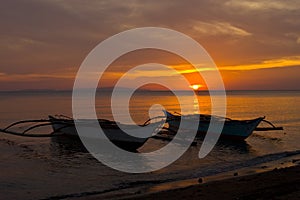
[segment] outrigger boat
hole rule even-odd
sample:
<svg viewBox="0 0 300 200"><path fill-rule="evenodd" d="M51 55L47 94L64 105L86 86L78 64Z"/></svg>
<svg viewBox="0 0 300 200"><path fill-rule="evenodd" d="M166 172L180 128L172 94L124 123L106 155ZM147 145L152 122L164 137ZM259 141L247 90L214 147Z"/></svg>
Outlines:
<svg viewBox="0 0 300 200"><path fill-rule="evenodd" d="M35 120L25 120L16 122L10 125L3 129L0 129L0 132L21 136L34 137L45 137L66 136L74 138L74 136L78 138L78 134L75 125L74 119L61 115L56 116L49 116L49 119ZM159 121L154 123L150 123L152 119L147 120L144 124L137 126L136 125L122 124L118 122L113 121L104 119L98 119L98 123L99 123L103 131L108 139L117 146L125 150L131 151L135 151L143 145L152 135L150 135L147 137L136 137L129 135L123 131L120 127L122 127L131 132L135 132L135 135L140 133L143 134L139 128L146 127L151 129L153 134L162 128L164 121ZM87 119L83 119L81 120L76 120L76 124L79 122L80 126L87 127L91 132L95 131L96 134L99 126L95 126L94 121ZM52 132L46 134L42 134L32 133L31 131L38 128L47 126L51 126L53 130ZM24 126L24 124L34 124L29 126L24 130L20 132L14 131L19 126ZM94 139L107 139L98 135ZM92 135L88 132L86 137L90 137Z"/></svg>
<svg viewBox="0 0 300 200"><path fill-rule="evenodd" d="M279 130L283 130L283 127L276 127L270 122L264 119L266 117L261 117L250 120L234 120L227 118L201 114L195 115L188 115L172 114L165 110L165 116L159 116L148 120L143 124L138 127L135 125L122 124L114 121L103 119L98 119L98 121L107 138L99 138L98 135L96 139L108 139L120 148L130 151L135 151L142 146L149 138L160 139L169 141L173 140L171 132L177 131L180 125L181 118L185 120L185 127L181 127L187 130L196 131L189 128L196 123L198 124L197 133L197 138L204 136L208 129L211 119L214 118L214 121L224 121L224 126L221 134L221 138L240 139L244 140L251 135L254 130L258 131ZM75 122L80 124L81 126L86 127L93 132L95 132L96 127L93 120L85 119L75 121L71 118L61 115L56 116L51 116L47 119L35 120L25 120L16 122L0 130L2 132L14 135L30 137L54 137L56 136L79 137L75 126ZM33 131L41 127L46 127L51 126L53 131L49 133L33 133ZM147 126L153 132L149 135L145 136L140 128ZM257 127L263 121L270 125L270 127ZM120 127L125 127L126 130L130 130L130 133L134 133L133 135L129 135L123 131ZM168 129L167 136L165 136L165 132L157 132L163 129ZM168 128L164 127L163 128L164 122L168 124ZM87 137L92 136L87 131L86 136ZM156 119L160 119L156 122L151 121ZM21 132L20 126L24 127ZM136 137L134 137L140 135L144 137Z"/></svg>
<svg viewBox="0 0 300 200"><path fill-rule="evenodd" d="M234 120L229 118L209 115L204 114L200 114L182 115L178 113L177 114L173 114L169 112L164 110L164 112L167 117L166 121L169 126L169 130L173 131L177 131L179 128L181 119L185 120L184 121L184 127L180 127L185 130L197 131L197 137L203 137L207 132L209 128L210 122L213 118L216 123L224 121L224 125L220 137L223 138L238 140L244 140L250 136L255 130L257 131L280 130L284 129L281 127L276 127L270 122L264 119L266 117L259 117L254 119L246 120ZM257 127L263 121L270 125L270 127ZM198 125L197 130L191 130L190 126L191 127L195 127L194 125L196 122Z"/></svg>
<svg viewBox="0 0 300 200"><path fill-rule="evenodd" d="M136 125L122 124L121 123L105 119L98 119L98 123L99 123L107 138L113 143L117 146L125 150L134 151L144 145L145 142L156 132L158 132L159 128L162 128L163 122L150 123L151 119L148 120L143 124L138 127ZM62 117L57 117L49 116L50 121L54 132L62 133L62 134L70 136L78 136L74 121L73 119ZM92 121L87 119L77 120L76 124L80 124L80 126L86 127L92 132L98 133L97 132L98 129ZM124 132L120 127L122 127L129 131L135 135L143 135L141 127L145 127L146 126L152 130L152 133L146 137L135 137ZM93 139L91 135L87 133L86 137ZM106 139L102 138L98 134L96 139Z"/></svg>

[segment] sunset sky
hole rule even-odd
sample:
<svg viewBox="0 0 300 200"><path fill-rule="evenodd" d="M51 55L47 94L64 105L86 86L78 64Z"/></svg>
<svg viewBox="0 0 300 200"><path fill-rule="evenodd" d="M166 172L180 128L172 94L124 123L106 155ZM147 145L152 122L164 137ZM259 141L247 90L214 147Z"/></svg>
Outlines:
<svg viewBox="0 0 300 200"><path fill-rule="evenodd" d="M277 0L262 0L252 1L248 0L192 1L173 0L165 1L144 0L140 1L129 0L125 1L79 0L2 0L0 8L0 91L30 89L55 89L59 90L72 89L73 84L76 73L83 60L92 49L103 40L117 33L133 28L148 26L170 28L188 35L200 43L212 57L222 74L226 89L231 90L242 90L246 89L255 90L289 90L300 89L300 0L294 0L283 1ZM126 71L126 67L145 62L159 61L169 66L183 64L179 58L166 52L144 51L125 56L116 61L111 68L111 72ZM177 83L176 77L160 71L156 72L149 70L131 76L127 86L139 78L148 78L155 81L155 76L166 76L172 85ZM114 82L110 79L113 73L108 73L103 79L103 86L108 87ZM197 84L204 84L195 78L191 81ZM193 77L193 73L186 72L187 76ZM186 89L179 86L178 89Z"/></svg>

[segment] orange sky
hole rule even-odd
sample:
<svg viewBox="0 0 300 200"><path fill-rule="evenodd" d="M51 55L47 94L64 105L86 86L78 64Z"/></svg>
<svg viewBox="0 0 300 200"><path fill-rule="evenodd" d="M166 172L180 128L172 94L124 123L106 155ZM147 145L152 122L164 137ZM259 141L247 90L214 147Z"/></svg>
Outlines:
<svg viewBox="0 0 300 200"><path fill-rule="evenodd" d="M153 26L170 28L188 35L200 43L212 57L217 65L223 77L226 89L231 90L286 89L284 90L300 89L300 2L296 0L281 1L277 0L270 1L264 0L256 1L244 0L198 1L137 1L131 0L124 2L118 1L76 0L72 1L64 0L25 1L19 0L5 0L1 2L0 35L0 90L41 89L72 89L75 75L81 63L86 56L98 43L111 36L122 31L137 27ZM143 51L124 56L119 59L110 67L110 71L103 78L101 86L106 87L111 86L122 73L134 66L149 62L158 62L180 70L190 80L191 84L200 84L205 85L204 81L191 70L183 60L173 55L164 52ZM127 88L139 79L155 80L159 77L165 77L171 85L175 85L179 89L190 89L177 84L180 74L170 74L167 70L154 71L150 69L145 71L139 71L128 77ZM201 73L212 73L209 69L203 67Z"/></svg>

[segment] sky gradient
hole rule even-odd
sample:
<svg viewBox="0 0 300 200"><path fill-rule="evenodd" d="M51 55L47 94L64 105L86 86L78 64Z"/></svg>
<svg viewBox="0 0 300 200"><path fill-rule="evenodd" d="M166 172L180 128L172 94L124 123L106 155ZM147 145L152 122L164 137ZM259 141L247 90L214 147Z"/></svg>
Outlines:
<svg viewBox="0 0 300 200"><path fill-rule="evenodd" d="M188 35L200 43L213 58L223 77L226 89L231 90L241 90L245 89L256 90L300 90L300 1L296 0L281 1L273 0L248 1L244 0L196 1L152 1L148 0L138 1L129 0L125 1L71 0L2 0L0 10L0 91L28 89L55 89L59 90L72 89L75 76L80 65L88 53L98 44L105 39L122 31L133 28L150 26L170 28ZM110 68L112 72L117 73L119 69L126 70L128 66L149 61L163 62L167 65L184 65L183 61L165 52L149 52L136 52L118 59ZM162 72L154 72L144 71L128 80L128 87L130 87L130 81L140 78L156 79L153 75L167 76ZM103 80L103 86L108 87L112 84L109 73ZM170 78L170 84L177 84L176 75ZM202 80L192 80L197 84L203 84ZM186 89L179 86L178 89ZM189 76L193 76L192 71Z"/></svg>

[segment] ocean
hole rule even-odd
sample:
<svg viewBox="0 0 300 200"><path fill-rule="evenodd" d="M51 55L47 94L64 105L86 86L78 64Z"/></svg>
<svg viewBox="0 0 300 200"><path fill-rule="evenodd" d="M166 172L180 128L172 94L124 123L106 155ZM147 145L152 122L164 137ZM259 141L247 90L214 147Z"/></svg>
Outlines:
<svg viewBox="0 0 300 200"><path fill-rule="evenodd" d="M1 133L0 138L1 159L0 168L0 190L2 198L17 199L44 199L55 198L60 199L79 196L86 196L96 194L104 194L123 189L129 191L134 188L139 188L167 182L182 180L212 175L282 158L288 155L299 154L300 146L300 91L227 91L227 117L235 119L249 119L263 116L277 126L283 126L284 130L280 130L264 132L255 132L243 142L219 142L209 154L203 159L198 159L198 154L202 141L198 141L196 146L191 146L183 156L172 164L160 170L148 173L138 174L132 174L117 171L106 166L95 159L81 147L78 142L64 138L31 138L9 135ZM72 100L70 91L23 91L19 92L0 92L0 127L2 128L13 122L25 119L45 119L50 115L60 114L72 116ZM130 110L132 119L140 125L149 118L148 110L154 104L161 104L168 110L174 112L181 112L177 98L170 92L141 91L135 93L130 100ZM99 118L113 119L108 101L109 93L105 92L96 95L96 111ZM194 100L193 108L186 113L195 113L199 107L202 113L210 114L211 110L211 103L209 94L205 92L199 92ZM149 139L139 151L147 151L160 148L168 143L166 140ZM189 93L181 92L180 95L183 99L191 97ZM129 118L122 112L118 112L120 119ZM184 102L181 106L187 106ZM155 111L159 114L159 110Z"/></svg>

